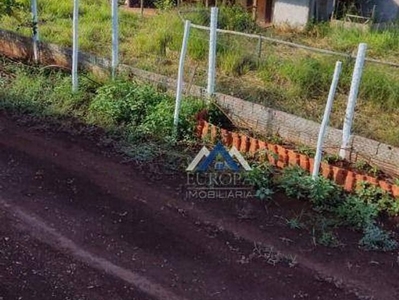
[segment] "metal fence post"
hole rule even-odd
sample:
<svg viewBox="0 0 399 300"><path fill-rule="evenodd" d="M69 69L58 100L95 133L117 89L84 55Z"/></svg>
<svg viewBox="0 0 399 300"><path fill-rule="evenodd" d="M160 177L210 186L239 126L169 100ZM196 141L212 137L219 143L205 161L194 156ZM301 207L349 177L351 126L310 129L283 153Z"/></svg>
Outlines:
<svg viewBox="0 0 399 300"><path fill-rule="evenodd" d="M342 142L341 147L339 155L343 160L346 156L346 152L349 146L350 137L351 133L351 129L353 121L354 116L354 112L358 94L361 78L363 70L366 52L367 48L367 44L363 43L359 44L357 56L352 78L351 86L348 101L345 118L344 120Z"/></svg>
<svg viewBox="0 0 399 300"><path fill-rule="evenodd" d="M317 148L315 157L314 162L314 166L312 176L313 180L318 176L321 160L322 154L322 150L325 134L329 121L331 110L333 104L334 98L340 75L342 68L342 62L337 61L335 67L332 83L331 84L327 102L324 113L323 120L320 127L318 139L317 144Z"/></svg>

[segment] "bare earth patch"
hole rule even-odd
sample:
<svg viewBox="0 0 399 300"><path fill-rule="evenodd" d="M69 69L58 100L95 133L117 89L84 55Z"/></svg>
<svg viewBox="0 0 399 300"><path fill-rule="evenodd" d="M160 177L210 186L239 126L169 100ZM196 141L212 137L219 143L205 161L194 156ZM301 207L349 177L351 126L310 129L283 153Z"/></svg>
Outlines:
<svg viewBox="0 0 399 300"><path fill-rule="evenodd" d="M399 299L397 253L374 253L361 251L357 246L356 233L340 231L340 238L345 247L329 248L314 245L306 232L288 228L282 220L289 217L295 211L303 209L304 204L279 195L274 198L281 206L270 206L267 212L258 201L236 202L221 201L191 203L184 200L180 190L182 179L178 176L164 176L151 180L153 174L134 165L115 153L112 148L101 145L100 133L84 131L84 137L72 128L57 128L42 123L26 121L23 117L13 117L0 113L0 299L229 299Z"/></svg>

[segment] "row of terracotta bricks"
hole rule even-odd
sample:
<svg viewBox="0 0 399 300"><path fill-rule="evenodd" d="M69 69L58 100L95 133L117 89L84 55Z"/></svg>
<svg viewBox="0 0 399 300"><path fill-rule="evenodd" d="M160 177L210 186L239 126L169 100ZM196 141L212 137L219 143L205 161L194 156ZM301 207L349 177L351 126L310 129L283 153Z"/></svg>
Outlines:
<svg viewBox="0 0 399 300"><path fill-rule="evenodd" d="M303 154L298 153L291 149L287 149L283 146L265 142L255 138L249 137L242 133L232 132L225 129L219 128L203 120L199 120L197 127L197 135L203 139L207 139L214 144L219 140L226 146L230 147L235 146L241 153L245 153L254 156L258 153L266 153L265 157L271 165L281 168L298 165L303 169L312 173L314 163L314 159ZM362 174L322 162L320 168L320 174L324 177L332 180L343 187L346 191L350 192L355 190L359 182L365 181L377 186L391 194L395 197L399 197L399 186L391 184L384 180L380 180L372 176Z"/></svg>

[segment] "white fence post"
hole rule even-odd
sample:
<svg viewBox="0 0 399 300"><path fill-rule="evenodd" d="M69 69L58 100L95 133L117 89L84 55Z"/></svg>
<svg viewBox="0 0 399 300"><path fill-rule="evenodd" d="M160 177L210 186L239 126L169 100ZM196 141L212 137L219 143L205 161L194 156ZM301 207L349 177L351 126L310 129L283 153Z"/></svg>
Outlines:
<svg viewBox="0 0 399 300"><path fill-rule="evenodd" d="M346 152L349 146L350 137L351 133L351 129L353 121L355 107L357 99L361 78L363 70L366 52L367 48L367 44L362 43L359 44L357 56L352 78L351 86L348 101L345 118L344 120L342 141L341 148L339 154L343 160L346 156Z"/></svg>
<svg viewBox="0 0 399 300"><path fill-rule="evenodd" d="M187 20L185 22L184 33L181 52L180 55L178 74L177 86L176 93L176 99L174 115L174 130L175 136L177 133L178 125L180 108L181 104L181 100L183 87L184 63L187 50L187 47L189 36L191 22Z"/></svg>
<svg viewBox="0 0 399 300"><path fill-rule="evenodd" d="M207 93L208 97L212 96L214 92L215 87L216 69L216 58L217 36L217 26L218 8L216 7L212 7L211 9L210 32L209 53L208 72Z"/></svg>
<svg viewBox="0 0 399 300"><path fill-rule="evenodd" d="M38 19L37 4L37 0L31 0L32 21L33 41L33 47L34 59L35 63L38 63L39 59L39 54L38 43L39 39L38 28Z"/></svg>
<svg viewBox="0 0 399 300"><path fill-rule="evenodd" d="M118 21L119 23L118 16L118 0L112 0L112 78L115 79L118 65L119 63L119 30Z"/></svg>
<svg viewBox="0 0 399 300"><path fill-rule="evenodd" d="M314 166L312 176L315 180L318 175L321 161L322 153L322 148L324 140L325 134L329 121L331 110L333 104L334 98L340 75L342 68L342 62L337 61L335 67L332 83L331 84L327 102L324 113L323 120L320 127L315 158L314 162Z"/></svg>
<svg viewBox="0 0 399 300"><path fill-rule="evenodd" d="M78 67L78 24L79 4L79 0L74 0L73 17L73 43L72 64L72 90L73 92L77 92L78 88L78 73L77 75Z"/></svg>

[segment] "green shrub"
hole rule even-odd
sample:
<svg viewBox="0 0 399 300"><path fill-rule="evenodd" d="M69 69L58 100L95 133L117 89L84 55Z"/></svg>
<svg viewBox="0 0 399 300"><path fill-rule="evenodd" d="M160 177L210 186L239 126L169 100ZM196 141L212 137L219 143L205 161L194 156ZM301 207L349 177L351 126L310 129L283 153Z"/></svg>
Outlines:
<svg viewBox="0 0 399 300"><path fill-rule="evenodd" d="M258 29L256 22L252 18L252 17L241 5L223 6L223 5L219 7L218 20L218 28L222 29L245 32L250 33L254 32ZM187 17L189 19L195 24L206 26L210 26L210 12L209 8L199 7L195 12L191 12Z"/></svg>
<svg viewBox="0 0 399 300"><path fill-rule="evenodd" d="M314 179L299 167L295 166L296 167L290 167L283 170L283 174L280 180L280 185L288 196L298 199L308 199L312 202L316 209L323 210L331 210L336 207L342 195L342 190L333 182L323 177L317 177Z"/></svg>
<svg viewBox="0 0 399 300"><path fill-rule="evenodd" d="M174 0L155 0L154 3L156 8L160 10L169 10L173 8L176 4Z"/></svg>
<svg viewBox="0 0 399 300"><path fill-rule="evenodd" d="M345 199L336 209L337 216L342 220L344 224L351 226L358 229L361 229L373 223L375 219L378 215L378 208L376 204L372 203L367 203L358 197L354 195L348 195Z"/></svg>
<svg viewBox="0 0 399 300"><path fill-rule="evenodd" d="M384 251L392 251L398 249L398 242L392 238L391 233L385 231L376 225L374 224L369 224L364 230L364 235L360 241L359 240L359 245L363 248L367 250Z"/></svg>
<svg viewBox="0 0 399 300"><path fill-rule="evenodd" d="M273 179L274 171L272 166L267 163L263 163L254 167L253 166L251 171L245 173L245 179L247 183L253 186L257 189L264 187L267 188L271 188L273 185Z"/></svg>
<svg viewBox="0 0 399 300"><path fill-rule="evenodd" d="M310 200L314 205L317 209L326 210L331 210L336 207L342 198L343 194L342 189L332 181L320 176L319 176L314 179L310 176L306 176L304 180L308 183L309 189L309 196L308 196Z"/></svg>
<svg viewBox="0 0 399 300"><path fill-rule="evenodd" d="M238 5L234 5L232 6L222 6L220 9L220 13L218 19L218 24L219 28L230 30L245 32L251 33L256 31L257 27L256 22L252 18L252 17L242 6Z"/></svg>
<svg viewBox="0 0 399 300"><path fill-rule="evenodd" d="M164 139L172 136L174 111L175 103L174 99L163 93L157 92L153 86L123 81L116 81L105 85L98 89L97 94L88 109L88 122L110 128L117 126L127 126L130 140L155 138L158 139ZM205 105L203 101L192 98L188 98L183 100L181 105L178 138L181 139L192 139L196 121L195 116L197 112L204 108Z"/></svg>
<svg viewBox="0 0 399 300"><path fill-rule="evenodd" d="M273 189L274 187L274 183L273 179L274 171L273 167L267 163L263 163L254 167L253 166L251 171L245 173L245 182L248 184L253 186L256 191L255 196L261 200L270 199L274 193Z"/></svg>
<svg viewBox="0 0 399 300"><path fill-rule="evenodd" d="M380 188L374 185L370 184L366 182L361 182L359 187L356 192L357 197L366 203L373 204L377 205L379 211L387 213L392 216L395 216L399 214L399 201L398 201L386 192Z"/></svg>
<svg viewBox="0 0 399 300"><path fill-rule="evenodd" d="M115 81L98 88L96 96L90 105L88 118L89 122L108 127L118 125L129 125L137 126L143 121L149 110L149 109L154 107L159 103L166 99L167 95L159 93L150 85L141 85L134 83L123 81Z"/></svg>
<svg viewBox="0 0 399 300"><path fill-rule="evenodd" d="M297 166L289 167L283 170L282 175L280 179L280 187L283 189L287 196L298 199L306 199L309 194L309 188L307 185L308 183L303 178L308 174L304 170Z"/></svg>
<svg viewBox="0 0 399 300"><path fill-rule="evenodd" d="M322 232L321 232L320 236L317 237L317 243L326 247L336 247L340 245L340 243L336 235L331 231L324 231Z"/></svg>

